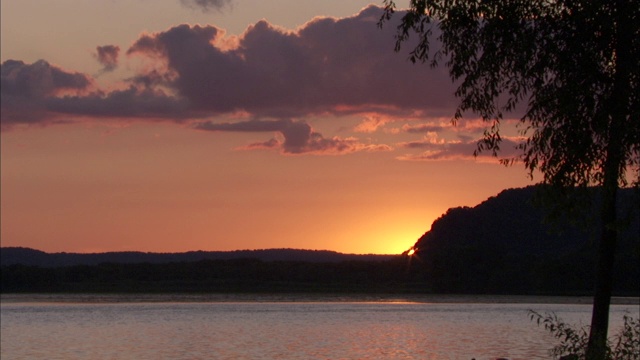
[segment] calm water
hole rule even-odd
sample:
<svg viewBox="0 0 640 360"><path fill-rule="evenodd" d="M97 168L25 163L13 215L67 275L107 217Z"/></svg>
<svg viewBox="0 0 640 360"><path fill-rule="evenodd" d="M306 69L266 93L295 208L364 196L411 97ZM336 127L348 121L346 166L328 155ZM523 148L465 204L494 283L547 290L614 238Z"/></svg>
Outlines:
<svg viewBox="0 0 640 360"><path fill-rule="evenodd" d="M152 296L141 297L121 296L5 296L1 300L1 359L8 359L468 359L494 359L499 356L514 359L548 359L547 351L555 342L551 336L528 319L528 310L555 312L563 319L577 325L588 324L591 307L587 304L567 304L531 303L519 298L515 304L507 300L491 303L481 298L406 298L247 296ZM615 305L612 309L612 327L619 327L625 312L637 318L640 311L637 304Z"/></svg>

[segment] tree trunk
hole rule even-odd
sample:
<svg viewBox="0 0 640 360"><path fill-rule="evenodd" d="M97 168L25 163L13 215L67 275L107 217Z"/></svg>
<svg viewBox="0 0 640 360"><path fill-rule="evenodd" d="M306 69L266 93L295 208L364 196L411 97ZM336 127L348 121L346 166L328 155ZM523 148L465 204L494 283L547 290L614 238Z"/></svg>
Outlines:
<svg viewBox="0 0 640 360"><path fill-rule="evenodd" d="M631 94L630 80L631 66L631 48L632 24L629 16L632 4L629 0L617 0L615 12L616 33L615 38L615 71L613 88L609 105L610 122L606 158L604 165L604 177L602 185L602 207L601 218L603 226L599 246L594 299L590 332L586 357L589 360L605 360L609 317L609 312L613 283L613 269L617 238L616 219L616 202L619 179L624 166L623 141L623 133L625 125L629 118L628 100Z"/></svg>
<svg viewBox="0 0 640 360"><path fill-rule="evenodd" d="M603 227L599 247L597 268L596 269L596 281L591 324L587 353L587 360L605 360L609 318L610 302L612 293L613 273L613 268L617 238L617 230L612 227L616 219L617 176L617 171L616 174L605 176L613 179L603 186L602 197L603 205L601 216Z"/></svg>

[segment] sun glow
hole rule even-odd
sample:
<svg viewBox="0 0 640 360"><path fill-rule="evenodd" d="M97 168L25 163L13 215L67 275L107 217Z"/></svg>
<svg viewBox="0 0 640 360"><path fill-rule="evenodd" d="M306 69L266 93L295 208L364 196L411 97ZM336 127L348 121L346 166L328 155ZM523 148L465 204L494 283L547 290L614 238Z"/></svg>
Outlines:
<svg viewBox="0 0 640 360"><path fill-rule="evenodd" d="M413 248L411 249L406 253L408 254L406 255L411 256L415 254L416 250Z"/></svg>

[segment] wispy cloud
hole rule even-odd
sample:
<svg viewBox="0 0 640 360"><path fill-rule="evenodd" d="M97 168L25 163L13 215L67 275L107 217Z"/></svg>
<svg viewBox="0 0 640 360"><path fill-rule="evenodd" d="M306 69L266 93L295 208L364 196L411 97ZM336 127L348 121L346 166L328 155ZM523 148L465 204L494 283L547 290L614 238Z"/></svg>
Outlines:
<svg viewBox="0 0 640 360"><path fill-rule="evenodd" d="M440 124L427 123L429 124L425 124L411 125L407 124L403 125L402 130L408 133L426 133L430 132L441 131L446 128L450 128L451 126L450 124L446 125Z"/></svg>
<svg viewBox="0 0 640 360"><path fill-rule="evenodd" d="M180 0L181 4L188 7L192 8L199 9L204 12L208 12L213 10L220 11L227 6L229 6L232 4L232 0Z"/></svg>
<svg viewBox="0 0 640 360"><path fill-rule="evenodd" d="M116 69L118 65L118 57L120 49L119 46L114 45L96 46L96 52L94 56L103 67L102 72L108 72L112 71Z"/></svg>
<svg viewBox="0 0 640 360"><path fill-rule="evenodd" d="M434 133L430 133L422 141L407 142L399 144L399 146L408 149L422 149L424 152L417 154L403 154L396 159L407 161L431 161L454 160L474 160L484 162L497 162L498 158L494 157L490 152L480 152L477 157L472 156L476 149L479 139L468 139L452 141L445 141L441 139ZM516 147L524 140L520 138L515 138L503 137L501 144L500 158L510 158L517 157L519 153Z"/></svg>
<svg viewBox="0 0 640 360"><path fill-rule="evenodd" d="M391 121L391 118L387 116L383 116L379 114L366 114L363 121L359 124L355 126L353 130L356 132L371 133L375 132L386 124Z"/></svg>
<svg viewBox="0 0 640 360"><path fill-rule="evenodd" d="M285 154L303 154L308 153L322 155L332 155L343 154L361 151L383 151L392 150L389 146L382 144L367 144L361 143L355 138L342 138L338 137L326 138L321 134L313 130L309 124L300 121L286 120L252 120L232 123L224 123L202 122L197 124L195 128L200 130L226 132L273 132L278 134L280 138L273 138L263 142L252 143L241 148L246 150L259 149L270 149L279 151Z"/></svg>

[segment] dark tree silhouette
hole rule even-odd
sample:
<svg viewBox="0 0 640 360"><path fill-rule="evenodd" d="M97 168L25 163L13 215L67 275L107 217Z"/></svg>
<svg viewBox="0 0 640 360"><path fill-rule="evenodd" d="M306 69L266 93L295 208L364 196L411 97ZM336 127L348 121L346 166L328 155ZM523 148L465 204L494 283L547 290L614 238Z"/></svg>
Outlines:
<svg viewBox="0 0 640 360"><path fill-rule="evenodd" d="M496 156L501 144L500 125L505 113L514 111L519 103L527 107L521 119L521 131L527 140L519 146L521 153L520 157L500 160L506 165L521 160L531 175L538 170L543 174L543 182L563 191L573 188L597 185L602 187L601 219L604 224L600 236L591 327L587 355L587 359L603 359L608 327L608 319L612 285L612 271L617 238L618 218L616 212L617 189L631 181L637 186L640 182L640 54L640 2L633 0L593 1L589 0L412 0L398 27L396 50L414 34L418 40L410 54L410 61L430 62L432 67L445 60L453 81L460 81L456 93L460 101L453 120L459 120L467 110L477 114L489 123L483 139L479 141L477 151L492 151ZM384 0L385 8L380 25L391 18L397 7L392 0ZM442 45L435 52L430 47L435 39Z"/></svg>

